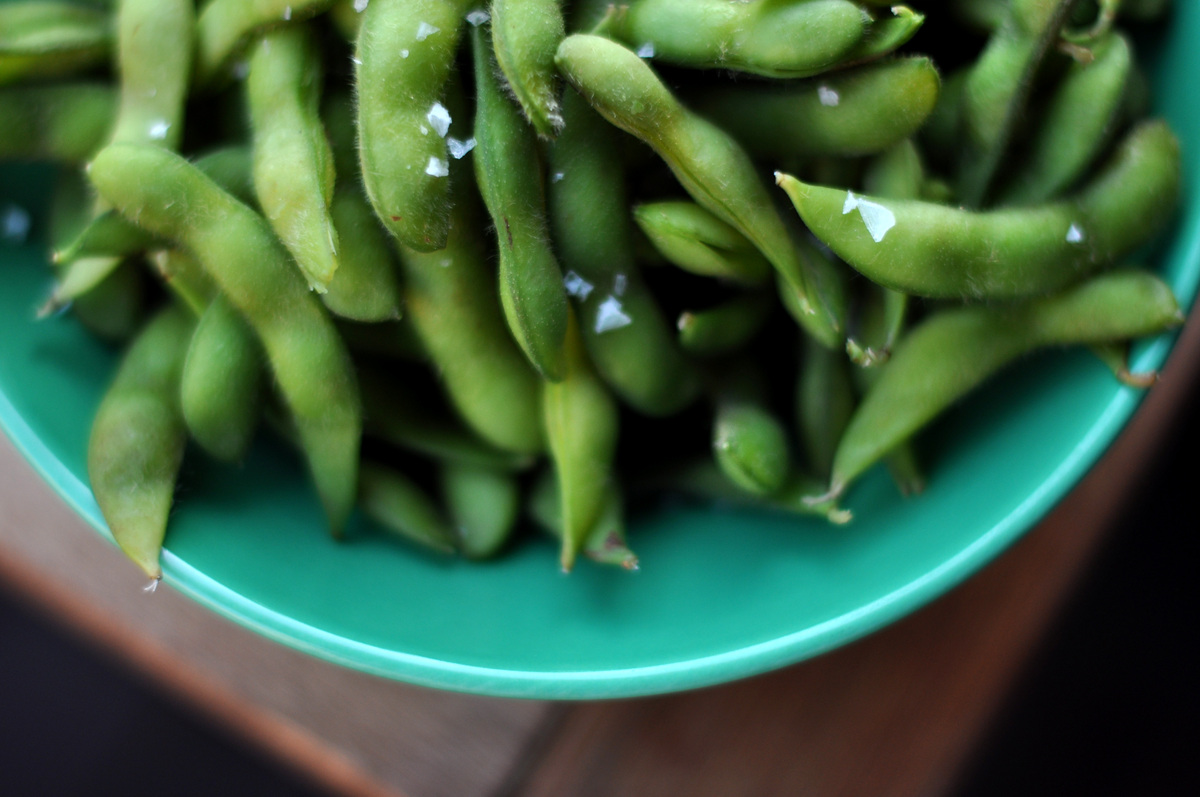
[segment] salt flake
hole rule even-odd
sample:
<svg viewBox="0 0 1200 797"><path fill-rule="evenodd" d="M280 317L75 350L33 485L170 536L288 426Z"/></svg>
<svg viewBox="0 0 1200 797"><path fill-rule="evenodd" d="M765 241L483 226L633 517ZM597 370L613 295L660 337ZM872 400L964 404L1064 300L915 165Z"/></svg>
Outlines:
<svg viewBox="0 0 1200 797"><path fill-rule="evenodd" d="M868 232L876 243L882 242L887 234L896 224L896 219L894 213L884 206L861 197L857 196L849 190L843 206L843 216L857 209L867 228Z"/></svg>
<svg viewBox="0 0 1200 797"><path fill-rule="evenodd" d="M484 24L490 20L490 16L486 11L480 10L475 10L467 14L466 19L474 28Z"/></svg>
<svg viewBox="0 0 1200 797"><path fill-rule="evenodd" d="M1070 227L1066 235L1066 241L1070 243L1081 243L1085 237L1083 230L1078 225L1073 223Z"/></svg>
<svg viewBox="0 0 1200 797"><path fill-rule="evenodd" d="M427 175L435 177L445 177L449 175L448 161L435 157L430 157L425 172Z"/></svg>
<svg viewBox="0 0 1200 797"><path fill-rule="evenodd" d="M451 137L446 140L449 153L454 159L461 159L475 147L477 143L474 137L470 138L465 141L461 141L455 138Z"/></svg>
<svg viewBox="0 0 1200 797"><path fill-rule="evenodd" d="M568 271L564 276L563 284L566 291L570 295L581 300L586 300L595 287L592 284L573 271Z"/></svg>
<svg viewBox="0 0 1200 797"><path fill-rule="evenodd" d="M632 318L624 312L620 300L615 296L609 296L598 306L594 330L598 334L624 327L632 323Z"/></svg>
<svg viewBox="0 0 1200 797"><path fill-rule="evenodd" d="M445 138L447 134L452 121L451 115L445 107L439 102L435 102L427 114L426 117L432 128L437 132L440 137Z"/></svg>
<svg viewBox="0 0 1200 797"><path fill-rule="evenodd" d="M840 96L837 91L827 86L819 86L817 90L820 103L824 106L829 107L835 107L839 105L840 100Z"/></svg>
<svg viewBox="0 0 1200 797"><path fill-rule="evenodd" d="M426 22L423 21L419 23L416 35L416 41L424 41L430 36L440 31L440 29Z"/></svg>
<svg viewBox="0 0 1200 797"><path fill-rule="evenodd" d="M656 53L655 47L652 42L647 42L639 46L636 52L637 56L644 59L649 59L654 57Z"/></svg>

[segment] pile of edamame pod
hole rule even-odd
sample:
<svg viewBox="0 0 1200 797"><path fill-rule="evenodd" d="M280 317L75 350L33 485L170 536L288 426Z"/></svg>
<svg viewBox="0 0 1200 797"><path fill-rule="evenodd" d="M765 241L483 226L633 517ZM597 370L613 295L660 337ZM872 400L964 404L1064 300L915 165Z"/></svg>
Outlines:
<svg viewBox="0 0 1200 797"><path fill-rule="evenodd" d="M1180 185L1179 144L1164 122L1146 118L1148 90L1127 31L1149 31L1170 15L1166 0L947 0L906 6L871 0L346 0L24 0L0 5L0 157L63 163L51 210L54 289L42 313L68 307L81 324L128 347L94 419L87 462L94 494L118 544L155 578L184 450L238 463L263 425L300 451L335 537L357 507L391 531L431 549L482 558L497 554L528 517L561 539L561 567L570 569L578 557L635 568L624 530L625 503L662 489L846 522L837 500L869 467L885 462L901 491L918 492L925 481L913 437L941 412L1011 361L1042 346L1089 345L1122 381L1146 385L1152 375L1128 373L1128 342L1180 323L1176 299L1160 278L1125 261L1170 218Z"/></svg>

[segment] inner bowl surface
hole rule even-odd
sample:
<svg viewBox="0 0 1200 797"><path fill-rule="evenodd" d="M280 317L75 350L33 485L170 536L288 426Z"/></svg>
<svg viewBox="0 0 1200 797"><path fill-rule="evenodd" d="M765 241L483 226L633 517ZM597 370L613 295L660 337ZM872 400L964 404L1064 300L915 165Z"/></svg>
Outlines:
<svg viewBox="0 0 1200 797"><path fill-rule="evenodd" d="M638 519L630 534L643 566L636 575L583 565L567 577L558 572L550 542L530 540L497 562L480 564L434 559L358 524L341 545L330 541L299 461L280 446L263 442L241 468L216 467L197 455L188 458L163 560L166 583L216 611L279 642L360 670L423 685L484 694L541 698L606 698L669 692L732 680L800 661L873 631L937 597L985 564L1045 514L1097 459L1133 413L1141 394L1117 384L1106 369L1084 352L1054 352L1026 362L953 411L933 434L929 489L917 499L902 500L879 469L856 486L846 504L857 516L849 527L739 510L670 505ZM0 215L12 205L34 213L30 244L0 243L6 286L0 293L0 425L37 470L97 530L110 537L86 482L85 449L91 418L115 364L115 352L92 339L69 316L34 324L31 311L50 287L40 237L48 169L10 166L0 169ZM1155 53L1157 106L1184 141L1185 195L1173 231L1156 262L1186 307L1192 303L1200 273L1200 157L1200 118L1191 95L1191 76L1200 73L1200 3L1179 3L1164 46ZM1140 370L1162 366L1174 337L1164 336L1139 346L1133 363Z"/></svg>

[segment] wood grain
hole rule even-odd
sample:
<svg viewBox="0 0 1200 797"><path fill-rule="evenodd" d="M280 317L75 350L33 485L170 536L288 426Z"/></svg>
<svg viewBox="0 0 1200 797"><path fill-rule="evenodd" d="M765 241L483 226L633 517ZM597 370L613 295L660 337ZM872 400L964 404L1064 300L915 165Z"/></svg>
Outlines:
<svg viewBox="0 0 1200 797"><path fill-rule="evenodd" d="M492 794L509 776L509 770L550 709L546 704L473 697L418 688L345 669L276 644L227 621L165 586L153 594L144 593L145 578L60 501L0 435L0 577L17 593L167 689L169 693L338 793L366 797L469 797Z"/></svg>

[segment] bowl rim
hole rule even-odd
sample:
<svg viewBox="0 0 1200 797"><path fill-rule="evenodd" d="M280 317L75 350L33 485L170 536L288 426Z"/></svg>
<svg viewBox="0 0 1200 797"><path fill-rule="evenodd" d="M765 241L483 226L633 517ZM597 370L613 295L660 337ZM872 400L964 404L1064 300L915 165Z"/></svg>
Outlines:
<svg viewBox="0 0 1200 797"><path fill-rule="evenodd" d="M1085 475L1124 428L1143 398L1143 390L1117 389L1087 432L1039 485L1000 520L946 560L906 584L838 616L775 638L710 655L632 668L578 671L501 669L453 662L379 647L325 631L249 599L164 549L162 563L166 583L205 607L265 637L327 661L383 677L429 687L497 697L573 700L634 697L688 690L755 675L811 658L871 633L931 602L986 565L1043 518ZM0 427L24 459L78 515L115 546L89 487L72 473L21 417L0 384ZM1183 307L1193 305L1200 277L1200 181L1194 178L1200 171L1188 161L1200 154L1185 152L1185 192L1173 239L1161 259L1177 266L1167 279ZM1137 370L1161 369L1180 334L1174 331L1156 337L1139 348L1130 364ZM1188 30L1200 30L1200 3L1176 7L1176 15L1189 14Z"/></svg>

